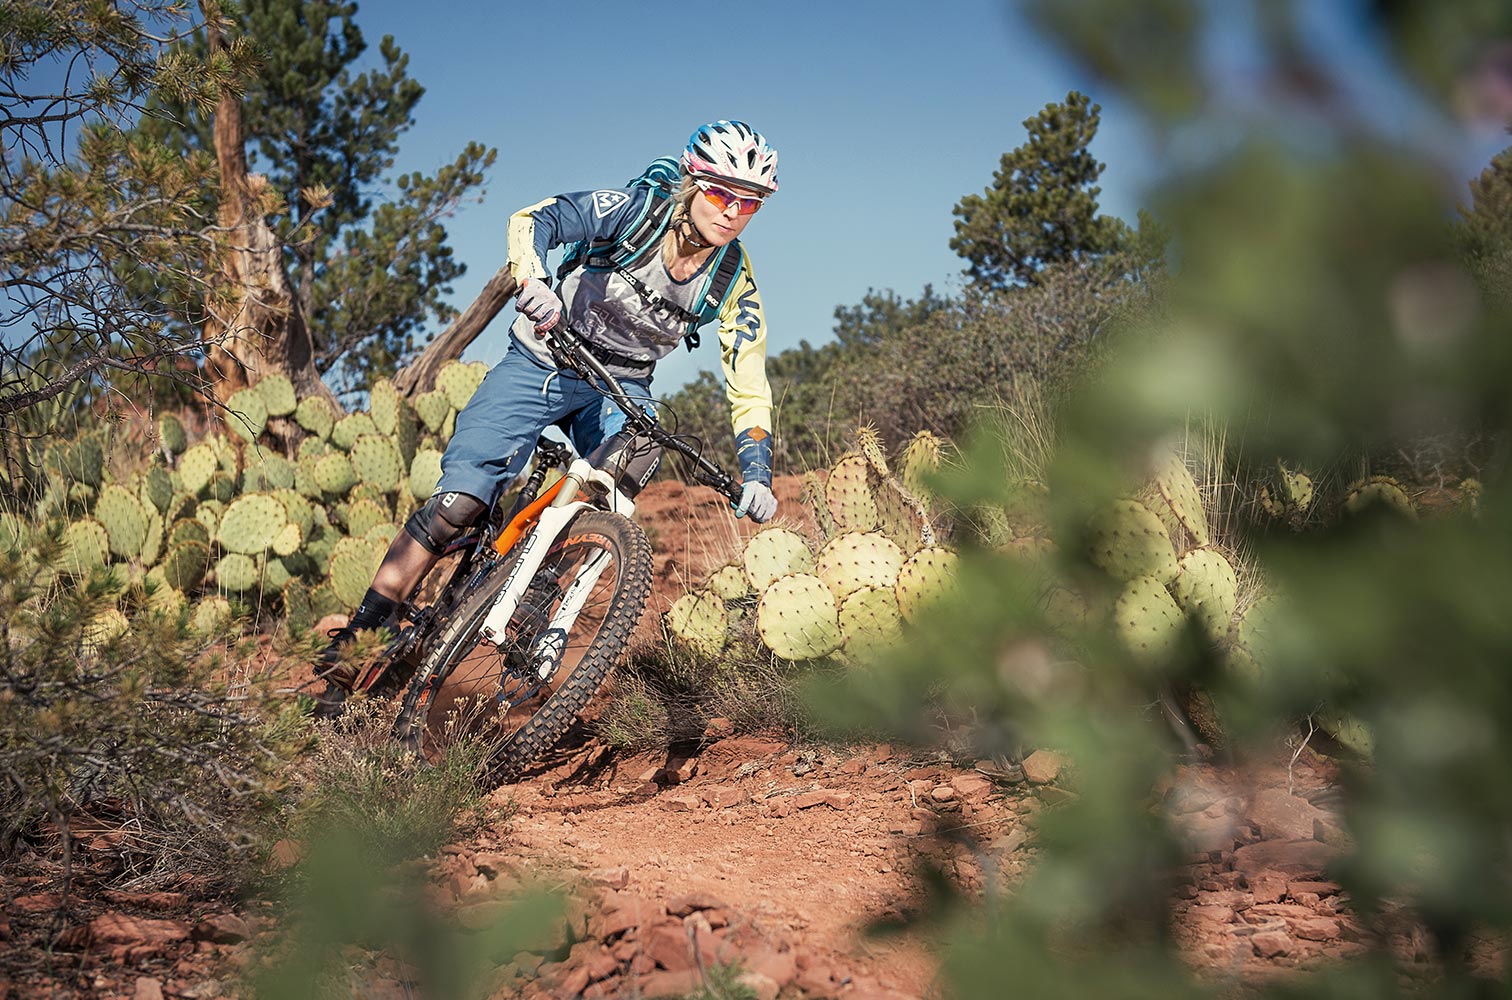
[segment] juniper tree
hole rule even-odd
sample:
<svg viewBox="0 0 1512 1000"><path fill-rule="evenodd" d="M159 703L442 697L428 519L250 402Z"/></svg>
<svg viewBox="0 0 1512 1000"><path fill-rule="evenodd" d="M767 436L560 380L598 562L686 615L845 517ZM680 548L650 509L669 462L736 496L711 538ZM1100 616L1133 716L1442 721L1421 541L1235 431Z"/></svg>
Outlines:
<svg viewBox="0 0 1512 1000"><path fill-rule="evenodd" d="M476 193L496 153L474 142L431 176L416 172L389 178L402 134L410 128L424 88L408 76L408 57L389 35L378 44L378 66L358 72L356 66L368 47L355 18L358 5L327 0L249 0L228 36L253 43L261 62L241 104L251 169L266 174L270 187L288 208L275 227L285 246L285 271L312 341L315 367L354 387L376 375L392 373L428 316L448 321L455 313L441 298L466 268L452 256L442 219ZM209 121L170 98L145 127L186 152L213 148ZM391 197L380 196L379 185L391 182ZM188 48L204 51L203 37Z"/></svg>
<svg viewBox="0 0 1512 1000"><path fill-rule="evenodd" d="M1051 265L1083 261L1120 249L1129 239L1128 227L1118 219L1099 214L1097 180L1105 168L1088 150L1098 128L1101 109L1085 95L1073 90L1062 104L1052 103L1023 123L1029 135L1028 142L1003 155L992 184L981 195L967 194L953 210L957 219L950 247L969 262L967 273L978 285L989 289L1038 284L1040 272Z"/></svg>

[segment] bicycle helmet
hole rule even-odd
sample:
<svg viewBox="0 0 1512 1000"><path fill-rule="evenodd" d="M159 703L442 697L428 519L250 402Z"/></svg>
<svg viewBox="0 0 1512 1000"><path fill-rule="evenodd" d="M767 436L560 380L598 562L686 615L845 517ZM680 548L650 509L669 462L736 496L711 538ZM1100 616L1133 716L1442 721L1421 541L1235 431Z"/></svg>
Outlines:
<svg viewBox="0 0 1512 1000"><path fill-rule="evenodd" d="M680 159L683 170L692 175L727 181L766 194L774 193L778 187L776 172L777 154L760 133L741 121L720 120L702 126L693 133Z"/></svg>

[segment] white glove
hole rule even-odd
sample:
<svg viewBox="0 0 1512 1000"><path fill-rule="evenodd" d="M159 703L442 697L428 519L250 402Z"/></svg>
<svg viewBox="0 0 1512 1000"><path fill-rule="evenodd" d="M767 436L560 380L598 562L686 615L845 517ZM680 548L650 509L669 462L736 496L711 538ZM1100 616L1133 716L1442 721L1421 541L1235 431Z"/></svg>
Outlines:
<svg viewBox="0 0 1512 1000"><path fill-rule="evenodd" d="M739 504L735 506L734 514L738 518L748 516L757 523L765 523L775 515L778 505L775 495L767 485L758 481L745 482Z"/></svg>
<svg viewBox="0 0 1512 1000"><path fill-rule="evenodd" d="M547 332L555 326L563 308L563 303L559 296L541 279L526 279L516 297L516 305L518 310L534 323L538 332Z"/></svg>

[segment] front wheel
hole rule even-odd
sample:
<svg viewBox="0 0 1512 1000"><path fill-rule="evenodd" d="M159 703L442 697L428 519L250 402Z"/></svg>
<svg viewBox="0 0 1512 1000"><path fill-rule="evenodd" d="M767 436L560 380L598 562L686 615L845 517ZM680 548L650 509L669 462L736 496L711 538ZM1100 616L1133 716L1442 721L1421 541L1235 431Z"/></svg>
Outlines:
<svg viewBox="0 0 1512 1000"><path fill-rule="evenodd" d="M397 736L415 751L423 750L428 733L434 736L455 725L483 732L493 741L488 764L489 778L497 783L510 780L564 736L615 665L644 608L652 576L650 547L642 530L620 514L589 510L574 518L550 548L510 620L503 643L495 644L479 637L481 626L508 578L511 562L501 563L459 601L407 691L395 728Z"/></svg>

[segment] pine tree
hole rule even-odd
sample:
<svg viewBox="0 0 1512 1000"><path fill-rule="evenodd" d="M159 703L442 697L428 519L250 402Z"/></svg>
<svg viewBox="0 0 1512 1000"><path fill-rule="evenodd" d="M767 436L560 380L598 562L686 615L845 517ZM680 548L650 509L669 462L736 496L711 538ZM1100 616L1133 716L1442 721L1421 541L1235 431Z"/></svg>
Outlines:
<svg viewBox="0 0 1512 1000"><path fill-rule="evenodd" d="M992 184L980 195L966 195L954 209L956 234L949 245L970 263L967 274L984 289L1037 284L1040 272L1051 265L1092 259L1123 247L1129 238L1128 227L1117 218L1099 215L1097 180L1105 168L1087 151L1099 124L1100 108L1085 95L1073 90L1062 104L1048 104L1038 115L1023 122L1029 142L1003 155Z"/></svg>
<svg viewBox="0 0 1512 1000"><path fill-rule="evenodd" d="M1512 146L1493 157L1489 165L1469 184L1471 199L1469 207L1461 206L1458 233L1468 253L1473 257L1484 257L1512 250Z"/></svg>

